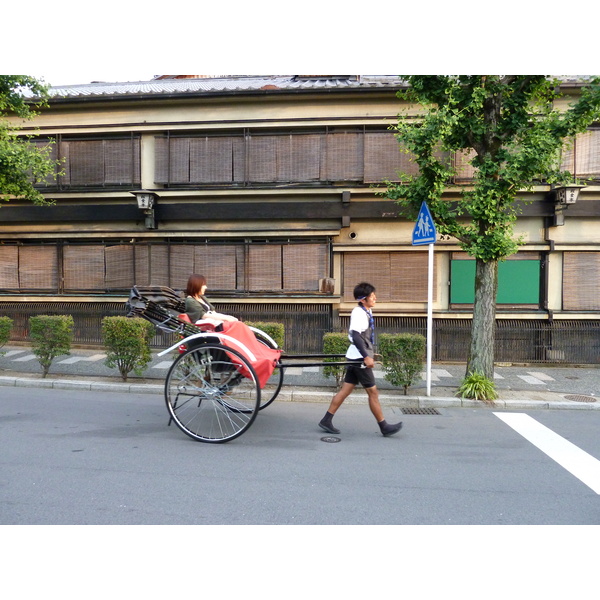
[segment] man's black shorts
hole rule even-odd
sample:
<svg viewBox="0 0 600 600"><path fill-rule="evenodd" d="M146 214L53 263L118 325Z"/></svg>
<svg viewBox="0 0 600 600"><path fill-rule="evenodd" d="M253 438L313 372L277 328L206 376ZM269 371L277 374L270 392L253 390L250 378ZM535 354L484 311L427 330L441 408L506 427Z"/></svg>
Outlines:
<svg viewBox="0 0 600 600"><path fill-rule="evenodd" d="M366 389L376 385L373 368L362 368L363 360L359 359L355 361L351 360L347 362L355 362L356 366L352 365L346 366L346 374L344 380L344 382L355 385L359 383Z"/></svg>

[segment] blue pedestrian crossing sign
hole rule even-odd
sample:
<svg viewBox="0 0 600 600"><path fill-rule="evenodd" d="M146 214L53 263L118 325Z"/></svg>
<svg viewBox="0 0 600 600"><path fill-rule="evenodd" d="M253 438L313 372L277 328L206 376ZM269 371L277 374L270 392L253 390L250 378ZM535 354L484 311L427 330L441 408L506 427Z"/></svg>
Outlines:
<svg viewBox="0 0 600 600"><path fill-rule="evenodd" d="M436 242L437 233L433 219L428 207L425 201L423 200L412 235L412 245L421 245L432 244Z"/></svg>

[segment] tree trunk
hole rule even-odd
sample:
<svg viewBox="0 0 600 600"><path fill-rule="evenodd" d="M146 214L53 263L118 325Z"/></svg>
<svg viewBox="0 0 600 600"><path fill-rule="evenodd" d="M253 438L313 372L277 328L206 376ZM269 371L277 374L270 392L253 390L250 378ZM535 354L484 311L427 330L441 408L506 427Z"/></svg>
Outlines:
<svg viewBox="0 0 600 600"><path fill-rule="evenodd" d="M498 261L483 262L479 257L476 261L475 294L473 312L473 320L471 330L471 341L466 372L466 376L476 371L493 381L494 369L494 350L496 305Z"/></svg>

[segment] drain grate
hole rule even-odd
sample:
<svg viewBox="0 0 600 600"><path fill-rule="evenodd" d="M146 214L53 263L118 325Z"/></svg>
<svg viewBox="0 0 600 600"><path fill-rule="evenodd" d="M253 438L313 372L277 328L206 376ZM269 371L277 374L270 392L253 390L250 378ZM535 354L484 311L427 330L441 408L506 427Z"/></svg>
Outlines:
<svg viewBox="0 0 600 600"><path fill-rule="evenodd" d="M594 397L587 396L581 395L565 395L564 397L565 399L577 402L586 402L590 403L592 402L596 402L596 398Z"/></svg>
<svg viewBox="0 0 600 600"><path fill-rule="evenodd" d="M442 415L437 409L433 408L402 408L401 410L403 414L416 415Z"/></svg>

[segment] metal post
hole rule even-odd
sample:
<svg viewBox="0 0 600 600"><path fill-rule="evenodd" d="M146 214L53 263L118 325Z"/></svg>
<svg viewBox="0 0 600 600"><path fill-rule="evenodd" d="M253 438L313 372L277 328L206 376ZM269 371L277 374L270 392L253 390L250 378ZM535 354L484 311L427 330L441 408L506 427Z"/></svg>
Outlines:
<svg viewBox="0 0 600 600"><path fill-rule="evenodd" d="M430 396L431 386L431 371L432 349L432 311L433 289L433 268L434 244L430 243L428 246L428 300L427 323L427 367L426 371L427 391L427 396Z"/></svg>

